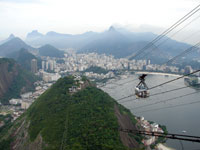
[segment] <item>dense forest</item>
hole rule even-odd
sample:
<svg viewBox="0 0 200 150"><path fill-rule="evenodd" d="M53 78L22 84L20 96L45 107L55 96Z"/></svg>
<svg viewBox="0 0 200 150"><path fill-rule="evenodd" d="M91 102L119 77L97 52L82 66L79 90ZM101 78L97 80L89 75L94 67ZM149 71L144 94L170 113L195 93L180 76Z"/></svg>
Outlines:
<svg viewBox="0 0 200 150"><path fill-rule="evenodd" d="M114 105L116 105L126 114L131 114L128 110L122 106L117 104L110 96L101 90L89 84L87 87L73 94L69 93L69 88L76 84L73 77L66 77L60 79L34 102L24 115L19 118L10 129L8 133L16 133L17 136L14 137L6 135L1 136L0 141L1 141L0 145L4 145L4 150L11 145L16 146L16 149L25 150L34 148L37 149L56 150L60 149L69 150L80 150L84 149L97 150L108 149L122 150L129 149L128 147L124 146L120 138L120 134L118 130L119 126L117 119L115 115ZM132 124L137 123L132 114Z"/></svg>

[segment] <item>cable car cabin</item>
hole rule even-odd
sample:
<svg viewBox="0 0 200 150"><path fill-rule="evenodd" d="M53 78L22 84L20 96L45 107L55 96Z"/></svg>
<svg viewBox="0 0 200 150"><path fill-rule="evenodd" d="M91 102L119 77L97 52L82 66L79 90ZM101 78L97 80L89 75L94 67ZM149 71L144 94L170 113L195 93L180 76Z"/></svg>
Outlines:
<svg viewBox="0 0 200 150"><path fill-rule="evenodd" d="M143 75L139 77L140 82L135 88L135 95L139 98L145 98L149 97L150 93L149 95L149 91L148 88L145 82L145 80L146 74L143 74Z"/></svg>

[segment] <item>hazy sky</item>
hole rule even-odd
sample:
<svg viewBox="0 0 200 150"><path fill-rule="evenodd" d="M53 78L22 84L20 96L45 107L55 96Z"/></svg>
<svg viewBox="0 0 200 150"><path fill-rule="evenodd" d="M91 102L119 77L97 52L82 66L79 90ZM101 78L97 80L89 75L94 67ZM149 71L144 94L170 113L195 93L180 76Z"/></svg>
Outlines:
<svg viewBox="0 0 200 150"><path fill-rule="evenodd" d="M159 33L174 23L192 9L199 4L200 4L200 0L0 0L0 16L1 20L0 25L0 39L5 38L12 33L20 37L24 38L28 32L36 29L40 32L44 34L49 31L54 31L62 33L69 33L73 34L82 33L88 31L95 31L99 32L107 29L110 25L124 26L134 31L151 31L155 33ZM191 30L197 31L200 24L200 19L197 19L187 30L191 32ZM196 16L200 15L199 12Z"/></svg>

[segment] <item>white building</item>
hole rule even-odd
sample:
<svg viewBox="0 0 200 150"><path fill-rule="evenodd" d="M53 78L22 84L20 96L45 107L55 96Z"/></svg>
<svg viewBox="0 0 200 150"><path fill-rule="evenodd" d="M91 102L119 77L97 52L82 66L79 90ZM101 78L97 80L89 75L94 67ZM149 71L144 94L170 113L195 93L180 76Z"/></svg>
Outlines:
<svg viewBox="0 0 200 150"><path fill-rule="evenodd" d="M29 107L32 103L33 102L27 101L22 101L21 106L22 109L28 109Z"/></svg>

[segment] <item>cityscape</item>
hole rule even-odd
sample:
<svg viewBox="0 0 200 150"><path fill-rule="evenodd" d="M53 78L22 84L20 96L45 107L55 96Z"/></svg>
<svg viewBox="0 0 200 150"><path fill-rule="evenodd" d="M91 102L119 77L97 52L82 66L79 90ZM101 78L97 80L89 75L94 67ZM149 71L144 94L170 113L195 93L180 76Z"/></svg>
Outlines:
<svg viewBox="0 0 200 150"><path fill-rule="evenodd" d="M1 10L0 17L4 19L0 25L1 30L0 41L0 150L137 150L191 150L200 148L200 133L199 129L200 122L198 118L200 102L200 51L199 32L200 4L195 0L165 1L153 0L149 1L113 0L107 1L87 0L67 1L61 0L57 2L44 0L1 0L0 5Z"/></svg>

